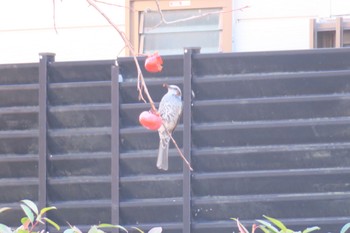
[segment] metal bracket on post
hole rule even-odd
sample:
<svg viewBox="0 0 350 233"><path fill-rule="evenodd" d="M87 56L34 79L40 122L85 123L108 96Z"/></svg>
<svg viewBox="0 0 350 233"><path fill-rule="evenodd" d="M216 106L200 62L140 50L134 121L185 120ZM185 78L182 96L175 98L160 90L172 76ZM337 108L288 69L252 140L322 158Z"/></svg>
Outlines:
<svg viewBox="0 0 350 233"><path fill-rule="evenodd" d="M119 173L119 161L120 157L119 144L119 128L120 130L119 121L119 66L114 64L111 68L111 223L115 225L119 225L119 182L120 178ZM119 232L118 229L113 229L112 232L115 233Z"/></svg>
<svg viewBox="0 0 350 233"><path fill-rule="evenodd" d="M47 136L48 127L47 124L48 95L47 93L48 91L49 67L49 63L54 62L55 58L55 53L40 53L39 68L39 84L38 97L39 109L38 118L39 128L38 151L39 156L38 163L38 174L39 182L38 205L40 209L41 209L47 206L47 157L48 153Z"/></svg>
<svg viewBox="0 0 350 233"><path fill-rule="evenodd" d="M183 145L184 155L189 162L191 162L191 128L192 124L191 120L192 116L191 112L192 100L192 55L200 52L200 48L184 48L184 70L183 93L183 124L184 128L183 133ZM183 229L182 233L191 233L191 172L185 163L183 166Z"/></svg>

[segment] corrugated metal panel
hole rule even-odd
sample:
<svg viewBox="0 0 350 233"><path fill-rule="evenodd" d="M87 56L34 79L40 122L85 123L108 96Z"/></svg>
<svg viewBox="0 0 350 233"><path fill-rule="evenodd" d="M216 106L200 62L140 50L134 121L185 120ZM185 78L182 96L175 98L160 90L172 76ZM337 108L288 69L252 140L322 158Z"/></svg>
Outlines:
<svg viewBox="0 0 350 233"><path fill-rule="evenodd" d="M234 225L230 218L238 217L245 223L251 223L264 214L281 219L292 228L303 228L313 225L322 226L322 232L337 232L344 223L350 221L350 195L348 181L350 177L350 127L350 94L349 49L333 49L259 53L213 54L197 54L195 50L186 50L184 56L165 56L163 73L154 74L144 73L150 93L157 105L165 91L163 83L177 84L182 88L184 95L184 117L173 135L178 143L190 157L195 172L189 173L175 149L171 147L169 172L159 171L155 166L158 144L158 135L141 127L138 122L138 113L151 107L139 101L136 86L135 64L132 58L121 58L117 68L113 61L55 62L49 57L41 61L39 70L37 64L10 65L0 66L0 190L0 206L14 206L18 210L0 215L0 220L16 226L19 212L17 202L27 197L41 204L54 205L60 210L51 213L51 217L64 226L67 221L85 230L91 225L101 222L119 223L128 227L137 226L146 230L154 226L161 226L169 232L232 232ZM37 81L47 72L47 84ZM47 123L38 122L39 115ZM44 187L47 197L41 194ZM47 147L47 157L42 156ZM45 95L45 100L37 101ZM45 167L45 172L38 172Z"/></svg>

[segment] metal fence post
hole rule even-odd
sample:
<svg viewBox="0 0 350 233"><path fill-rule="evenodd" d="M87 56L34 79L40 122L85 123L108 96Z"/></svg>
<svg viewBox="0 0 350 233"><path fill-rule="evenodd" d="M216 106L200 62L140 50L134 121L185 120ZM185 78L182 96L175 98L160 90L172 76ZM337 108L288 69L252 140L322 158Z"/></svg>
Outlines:
<svg viewBox="0 0 350 233"><path fill-rule="evenodd" d="M111 67L111 224L119 224L119 159L120 155L119 146L119 68L117 65ZM114 229L113 232L118 232L118 229Z"/></svg>
<svg viewBox="0 0 350 233"><path fill-rule="evenodd" d="M184 155L189 162L191 161L191 128L192 124L191 120L192 116L191 112L192 98L192 54L199 53L200 49L198 48L184 48L184 70L183 93L183 124L184 128L183 135L183 145ZM191 172L185 163L183 166L183 233L191 233Z"/></svg>
<svg viewBox="0 0 350 233"><path fill-rule="evenodd" d="M48 88L49 68L48 66L50 62L54 62L55 58L55 54L51 53L40 53L39 70L39 86L38 95L39 111L38 118L39 128L38 151L39 155L38 166L38 177L39 181L38 196L38 205L40 209L46 207L47 203L47 156L48 152L47 137L47 132L48 128L47 121L48 97Z"/></svg>

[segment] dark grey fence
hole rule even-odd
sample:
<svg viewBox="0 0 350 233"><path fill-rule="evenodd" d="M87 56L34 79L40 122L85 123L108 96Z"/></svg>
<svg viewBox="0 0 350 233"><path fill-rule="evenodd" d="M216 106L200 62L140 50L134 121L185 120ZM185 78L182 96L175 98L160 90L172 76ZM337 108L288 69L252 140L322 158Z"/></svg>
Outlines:
<svg viewBox="0 0 350 233"><path fill-rule="evenodd" d="M318 224L324 232L338 232L343 224L350 222L350 49L340 49L220 54L200 54L196 49L188 49L182 56L164 56L164 71L155 75L144 72L150 93L157 102L165 92L162 83L180 84L184 97L183 117L174 136L193 166L194 172L190 173L172 146L170 153L170 167L168 172L160 171L155 166L158 143L158 135L141 127L138 122L138 116L141 111L149 109L149 105L138 101L135 65L132 58L120 58L116 66L115 61L55 62L53 54L43 54L38 64L0 65L0 207L9 206L15 209L0 215L0 221L16 226L21 212L17 203L22 199L32 199L41 207L49 205L59 208L49 216L63 225L68 221L86 231L91 225L103 222L139 227L146 230L154 226L162 226L165 232L232 232L235 228L231 217L238 217L246 224L251 224L263 214L281 219L291 228L299 229ZM142 65L144 58L138 58Z"/></svg>

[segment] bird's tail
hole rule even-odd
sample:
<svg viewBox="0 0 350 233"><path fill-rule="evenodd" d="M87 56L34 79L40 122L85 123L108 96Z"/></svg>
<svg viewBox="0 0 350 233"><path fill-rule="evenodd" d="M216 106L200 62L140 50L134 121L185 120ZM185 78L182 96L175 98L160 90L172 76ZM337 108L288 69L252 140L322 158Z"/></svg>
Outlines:
<svg viewBox="0 0 350 233"><path fill-rule="evenodd" d="M164 140L163 141L161 140L159 144L159 149L157 161L157 168L160 169L164 170L168 170L168 159L169 143L169 139L168 141Z"/></svg>

